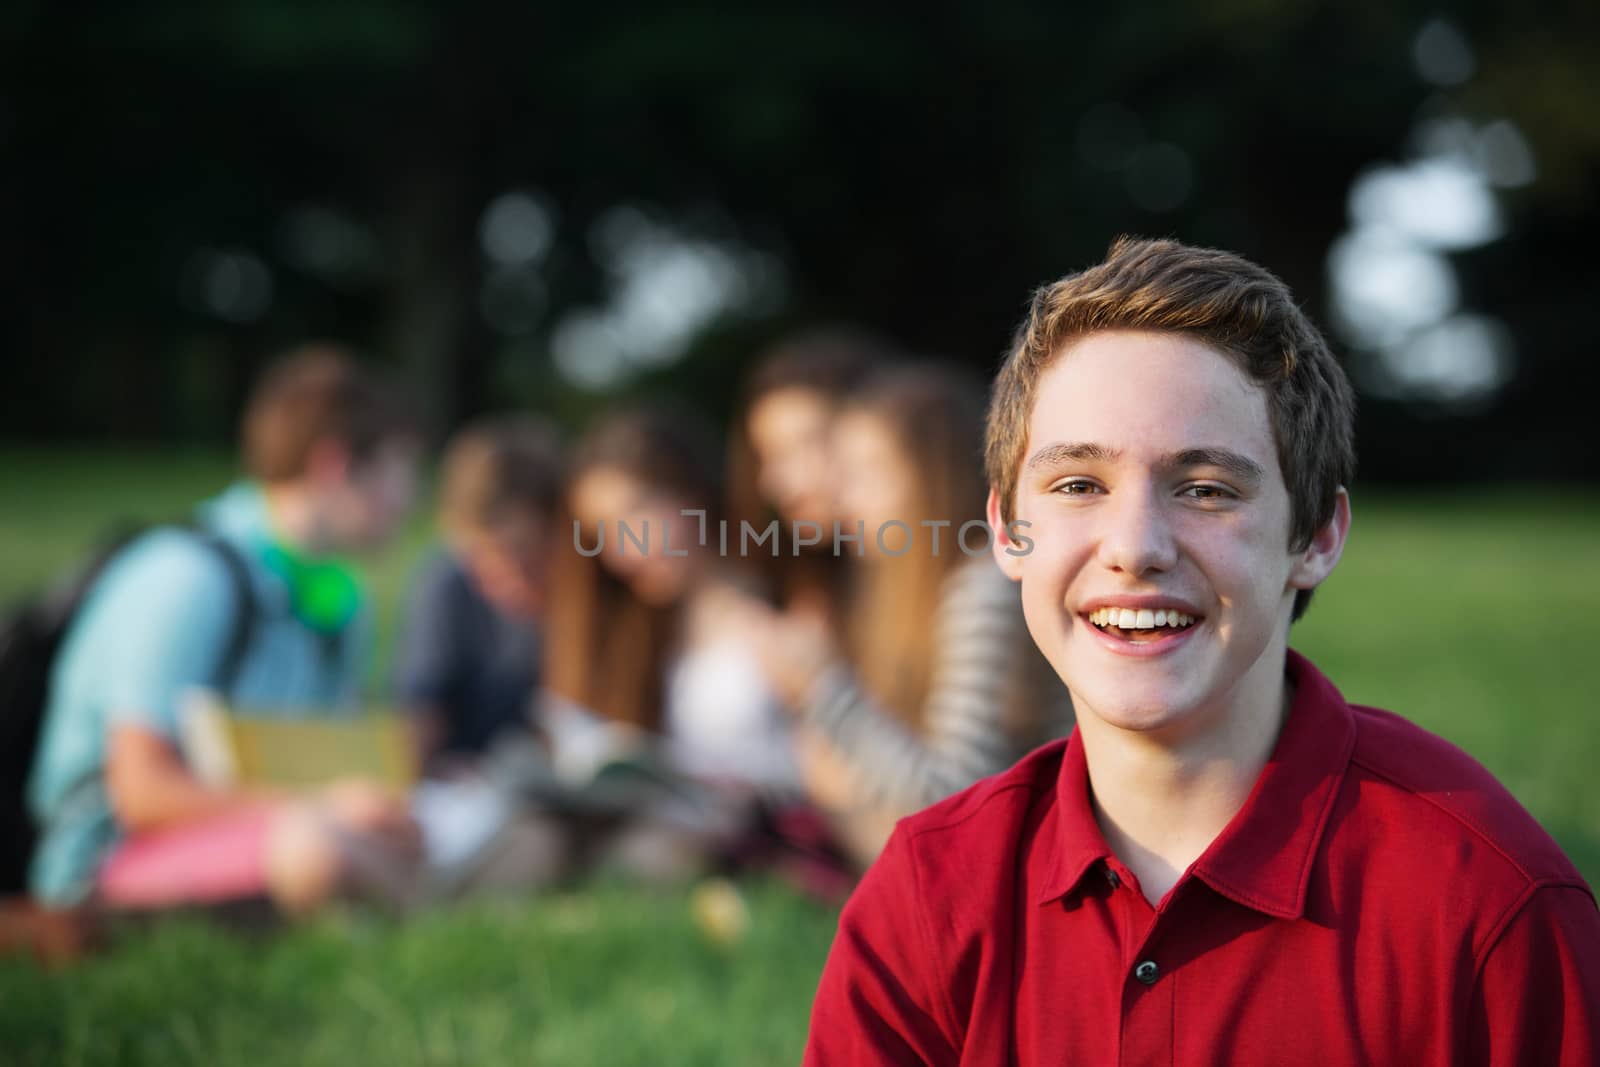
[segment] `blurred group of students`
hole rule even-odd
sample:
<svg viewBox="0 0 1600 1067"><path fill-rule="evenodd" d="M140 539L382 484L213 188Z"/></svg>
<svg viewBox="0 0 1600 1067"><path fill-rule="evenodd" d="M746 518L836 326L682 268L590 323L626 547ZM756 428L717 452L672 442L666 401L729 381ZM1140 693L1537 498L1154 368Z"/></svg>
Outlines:
<svg viewBox="0 0 1600 1067"><path fill-rule="evenodd" d="M909 358L862 334L834 330L797 336L755 359L724 435L684 410L646 404L609 411L567 443L538 416L506 413L457 432L438 463L437 544L415 570L401 615L388 700L403 712L426 783L492 783L516 800L484 856L508 884L534 888L599 865L651 877L773 865L824 890L872 862L895 820L965 787L1071 727L1067 697L1027 636L1017 592L987 551L964 551L957 532L983 519L982 382L936 361ZM141 909L261 898L302 913L336 897L408 898L430 848L415 794L352 775L312 789L208 783L186 751L182 707L197 688L262 714L325 716L359 708L375 635L355 556L394 537L413 502L426 437L397 390L342 352L321 347L289 356L260 381L242 423L244 478L201 508L197 528L159 527L119 553L95 582L57 654L27 797L40 834L30 868L31 891L47 902ZM605 794L611 808L564 805L559 795L619 753L648 757L642 788Z"/></svg>

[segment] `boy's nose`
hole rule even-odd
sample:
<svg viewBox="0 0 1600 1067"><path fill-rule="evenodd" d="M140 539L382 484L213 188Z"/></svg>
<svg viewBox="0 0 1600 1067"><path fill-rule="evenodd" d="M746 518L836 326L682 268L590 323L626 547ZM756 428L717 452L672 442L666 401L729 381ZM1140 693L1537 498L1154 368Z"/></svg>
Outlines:
<svg viewBox="0 0 1600 1067"><path fill-rule="evenodd" d="M1154 492L1125 492L1115 495L1102 512L1103 522L1097 556L1103 566L1137 577L1152 572L1163 572L1172 569L1177 561L1177 545L1171 525L1160 500Z"/></svg>

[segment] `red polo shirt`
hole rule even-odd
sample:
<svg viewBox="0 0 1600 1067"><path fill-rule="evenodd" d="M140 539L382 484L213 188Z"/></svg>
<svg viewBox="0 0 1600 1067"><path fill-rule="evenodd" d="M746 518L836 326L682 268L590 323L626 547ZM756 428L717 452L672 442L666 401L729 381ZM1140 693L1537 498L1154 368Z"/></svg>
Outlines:
<svg viewBox="0 0 1600 1067"><path fill-rule="evenodd" d="M1137 1064L1312 1065L1600 1064L1600 915L1587 885L1549 836L1481 766L1456 748L1388 712L1350 705L1308 661L1290 652L1286 668L1297 690L1273 754L1242 809L1156 908L1147 904L1131 872L1109 851L1092 812L1084 753L1077 735L1039 750L1011 769L904 821L845 908L814 1005L807 1064Z"/></svg>

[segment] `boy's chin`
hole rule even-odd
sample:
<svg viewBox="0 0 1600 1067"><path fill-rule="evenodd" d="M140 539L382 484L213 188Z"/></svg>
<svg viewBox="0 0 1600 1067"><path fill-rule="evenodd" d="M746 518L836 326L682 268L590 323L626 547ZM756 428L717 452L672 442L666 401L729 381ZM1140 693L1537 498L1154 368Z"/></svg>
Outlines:
<svg viewBox="0 0 1600 1067"><path fill-rule="evenodd" d="M1090 712L1107 725L1126 732L1151 735L1166 734L1181 726L1193 716L1187 715L1188 709L1170 706L1124 705L1104 710L1095 707Z"/></svg>
<svg viewBox="0 0 1600 1067"><path fill-rule="evenodd" d="M1190 721L1195 717L1198 701L1190 685L1130 684L1125 680L1094 679L1076 690L1069 686L1080 715L1089 714L1109 726L1136 733L1161 733Z"/></svg>

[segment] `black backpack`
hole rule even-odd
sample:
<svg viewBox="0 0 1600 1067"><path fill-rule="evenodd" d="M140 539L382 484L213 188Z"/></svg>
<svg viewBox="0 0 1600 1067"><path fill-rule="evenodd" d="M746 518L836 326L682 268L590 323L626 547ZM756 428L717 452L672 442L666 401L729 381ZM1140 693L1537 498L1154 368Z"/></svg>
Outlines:
<svg viewBox="0 0 1600 1067"><path fill-rule="evenodd" d="M110 562L146 529L124 528L105 540L87 560L67 573L45 592L24 598L0 616L0 896L24 891L37 832L26 801L26 790L48 700L53 663L64 637L90 590ZM250 640L257 605L246 562L232 545L196 524L181 527L223 562L234 586L238 608L233 627L212 679L217 690L230 691Z"/></svg>

